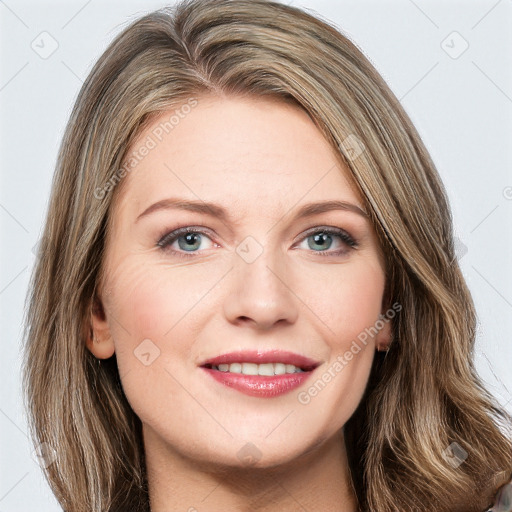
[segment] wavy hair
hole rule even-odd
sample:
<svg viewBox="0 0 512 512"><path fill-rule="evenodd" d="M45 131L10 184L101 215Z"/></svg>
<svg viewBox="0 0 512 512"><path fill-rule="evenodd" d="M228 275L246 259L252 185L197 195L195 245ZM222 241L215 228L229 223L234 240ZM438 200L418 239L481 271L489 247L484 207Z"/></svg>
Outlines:
<svg viewBox="0 0 512 512"><path fill-rule="evenodd" d="M352 483L361 512L451 511L480 512L489 507L498 488L512 476L512 419L485 388L474 368L476 312L455 255L451 214L446 193L432 159L403 107L362 51L333 25L304 10L267 0L187 0L136 19L115 38L95 64L79 92L60 147L46 219L27 299L24 339L23 387L32 438L54 456L43 472L65 512L149 511L149 499L140 421L124 396L115 357L98 361L86 348L95 293L101 280L106 236L116 197L123 186L130 144L157 115L205 95L272 97L298 105L305 110L346 165L368 211L386 261L386 298L403 306L392 322L393 338L389 351L376 354L363 400L344 428ZM455 442L469 455L458 467L448 462L446 449ZM355 140L363 150L356 159L349 149Z"/></svg>

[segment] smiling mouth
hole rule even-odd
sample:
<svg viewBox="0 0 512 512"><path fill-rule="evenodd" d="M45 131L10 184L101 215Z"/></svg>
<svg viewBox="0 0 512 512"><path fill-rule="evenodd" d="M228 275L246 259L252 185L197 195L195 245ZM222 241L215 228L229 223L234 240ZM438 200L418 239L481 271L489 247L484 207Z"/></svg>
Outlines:
<svg viewBox="0 0 512 512"><path fill-rule="evenodd" d="M304 384L310 377L319 364L311 360L293 355L296 365L289 362L290 358L282 357L285 361L272 362L267 352L265 356L260 355L251 359L256 360L266 359L265 362L256 363L233 357L233 355L221 356L199 367L214 380L226 387L250 396L262 398L273 398L288 393Z"/></svg>
<svg viewBox="0 0 512 512"><path fill-rule="evenodd" d="M227 373L240 374L251 376L271 376L299 373L312 371L317 366L313 365L301 367L295 365L276 362L277 363L263 363L259 364L247 362L234 362L229 364L227 363L215 365L211 364L206 364L201 367Z"/></svg>

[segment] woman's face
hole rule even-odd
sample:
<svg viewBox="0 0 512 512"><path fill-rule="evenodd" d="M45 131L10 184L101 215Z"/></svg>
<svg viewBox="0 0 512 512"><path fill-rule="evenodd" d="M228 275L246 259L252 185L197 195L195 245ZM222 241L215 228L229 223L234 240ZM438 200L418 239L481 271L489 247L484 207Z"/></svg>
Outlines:
<svg viewBox="0 0 512 512"><path fill-rule="evenodd" d="M262 467L287 462L337 434L361 401L377 344L389 339L389 323L379 323L385 282L383 263L372 226L363 211L363 203L347 179L348 173L306 113L297 107L270 99L199 97L192 108L174 109L161 116L138 137L129 152L140 158L126 180L113 212L111 234L106 242L105 281L98 292L104 315L96 311L92 317L96 341L87 345L98 358L116 355L124 393L144 425L145 440L182 456L229 465L255 464ZM299 215L305 205L333 201L346 203L345 207L309 209L309 215ZM208 360L231 353L215 367L203 367ZM168 234L189 226L192 233ZM215 211L210 215L205 203L215 203ZM268 359L257 359L269 351Z"/></svg>

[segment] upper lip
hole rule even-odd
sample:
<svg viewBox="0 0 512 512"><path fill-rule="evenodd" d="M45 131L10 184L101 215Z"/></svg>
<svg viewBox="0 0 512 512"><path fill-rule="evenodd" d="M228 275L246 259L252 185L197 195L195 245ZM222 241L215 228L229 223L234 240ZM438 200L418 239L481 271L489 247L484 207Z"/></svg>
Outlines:
<svg viewBox="0 0 512 512"><path fill-rule="evenodd" d="M276 363L291 364L304 370L311 370L317 367L320 363L312 359L292 352L279 350L270 350L266 351L256 350L241 350L220 355L206 360L199 364L199 366L217 365L222 364L240 363L245 362L258 364L271 363Z"/></svg>

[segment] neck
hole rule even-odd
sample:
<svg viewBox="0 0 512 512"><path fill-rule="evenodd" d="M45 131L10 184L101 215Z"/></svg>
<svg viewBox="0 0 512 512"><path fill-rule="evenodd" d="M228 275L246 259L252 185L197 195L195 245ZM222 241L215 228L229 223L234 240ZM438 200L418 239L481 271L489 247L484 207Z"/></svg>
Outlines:
<svg viewBox="0 0 512 512"><path fill-rule="evenodd" d="M321 510L327 512L357 512L355 493L351 486L345 444L342 431L299 457L278 466L258 468L225 466L190 459L175 451L166 444L150 429L144 426L143 430L149 491L152 512L196 512L204 510L230 510L234 512L295 512L299 510Z"/></svg>

